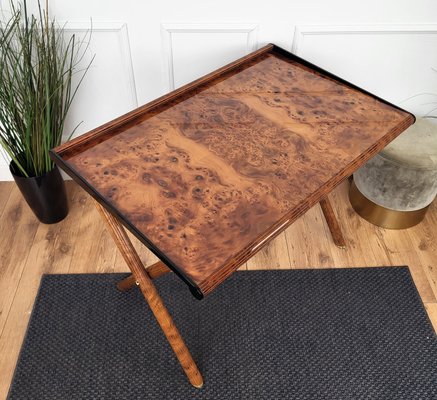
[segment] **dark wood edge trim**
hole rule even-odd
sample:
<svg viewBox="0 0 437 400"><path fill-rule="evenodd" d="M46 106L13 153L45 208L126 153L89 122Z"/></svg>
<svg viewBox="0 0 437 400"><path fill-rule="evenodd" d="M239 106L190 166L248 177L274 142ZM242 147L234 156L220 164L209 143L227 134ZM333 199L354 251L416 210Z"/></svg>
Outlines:
<svg viewBox="0 0 437 400"><path fill-rule="evenodd" d="M357 169L368 161L408 127L413 124L415 120L413 114L407 113L407 118L402 121L388 132L379 142L369 147L362 155L351 162L317 191L314 193L291 212L286 214L279 220L255 240L247 245L241 252L233 257L223 266L198 285L204 296L208 294L245 262L257 253L262 247L270 242L287 228L300 217L316 204L327 194L331 192L336 186L346 179ZM258 246L261 242L263 246Z"/></svg>
<svg viewBox="0 0 437 400"><path fill-rule="evenodd" d="M414 120L413 122L415 124L416 118L413 114L402 108L360 87L320 67L272 43L273 48L271 53L278 54L284 56L289 59L295 60L301 64L308 67L313 70L318 72L334 80L371 97L377 100L398 110L406 113L412 116Z"/></svg>
<svg viewBox="0 0 437 400"><path fill-rule="evenodd" d="M119 210L108 202L86 181L81 176L74 168L63 160L57 153L50 149L50 156L52 160L70 176L81 187L109 212L117 218L123 226L127 229L156 256L166 265L188 285L191 292L196 299L202 299L203 295L197 285L177 267L175 263L162 253L156 245L142 233L131 223L127 220Z"/></svg>
<svg viewBox="0 0 437 400"><path fill-rule="evenodd" d="M163 104L176 99L190 91L196 89L200 86L229 72L243 65L247 62L269 52L274 48L274 44L269 44L249 54L206 75L183 86L146 104L111 121L57 147L51 150L64 158L68 158L69 152L73 150L76 146L83 145L104 135L113 130L121 127L148 112L152 111Z"/></svg>

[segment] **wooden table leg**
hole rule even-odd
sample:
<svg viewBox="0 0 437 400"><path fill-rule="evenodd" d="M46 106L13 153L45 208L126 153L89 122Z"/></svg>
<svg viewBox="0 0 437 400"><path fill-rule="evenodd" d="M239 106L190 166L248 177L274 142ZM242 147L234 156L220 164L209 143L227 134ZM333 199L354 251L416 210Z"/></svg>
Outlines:
<svg viewBox="0 0 437 400"><path fill-rule="evenodd" d="M337 219L335 215L331 204L328 197L324 197L320 202L321 209L327 222L329 228L335 245L341 248L346 248L346 243L344 238L339 224Z"/></svg>
<svg viewBox="0 0 437 400"><path fill-rule="evenodd" d="M146 271L139 257L119 220L101 206L96 200L95 202L96 207L106 223L109 231L132 273L143 295L147 301L153 313L182 367L190 382L195 387L200 389L203 385L203 379L192 357L170 315L158 293L149 275Z"/></svg>
<svg viewBox="0 0 437 400"><path fill-rule="evenodd" d="M150 266L145 269L147 273L151 279L157 278L172 271L162 262L158 260L158 262ZM117 289L121 291L126 291L130 289L136 285L136 280L133 274L127 277L121 281L117 283Z"/></svg>

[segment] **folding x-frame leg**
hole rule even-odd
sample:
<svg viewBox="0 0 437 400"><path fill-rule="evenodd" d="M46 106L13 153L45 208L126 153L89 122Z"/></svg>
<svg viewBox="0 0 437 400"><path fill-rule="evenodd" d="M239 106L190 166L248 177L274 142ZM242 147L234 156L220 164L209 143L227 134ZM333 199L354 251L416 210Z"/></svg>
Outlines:
<svg viewBox="0 0 437 400"><path fill-rule="evenodd" d="M172 271L163 263L160 261L146 268L146 272L151 279L157 278ZM126 291L130 289L136 285L136 280L133 274L132 274L127 277L118 283L117 286L118 290L122 291Z"/></svg>
<svg viewBox="0 0 437 400"><path fill-rule="evenodd" d="M97 202L95 202L97 209L106 223L108 229L131 271L133 276L129 281L122 284L121 290L129 287L129 282L132 286L132 279L138 285L168 341L180 363L191 384L197 388L201 388L203 384L203 379L192 357L170 315L158 293L156 288L153 283L151 277L152 273L147 273L140 259L124 229L116 217L111 214ZM155 273L159 270L165 273L164 268L154 267Z"/></svg>
<svg viewBox="0 0 437 400"><path fill-rule="evenodd" d="M326 220L332 236L334 242L338 247L342 248L346 248L346 243L344 238L339 224L334 212L331 204L327 196L320 200L320 205L323 213Z"/></svg>
<svg viewBox="0 0 437 400"><path fill-rule="evenodd" d="M120 222L96 201L95 202L96 207L103 218L112 237L130 269L132 274L117 284L117 288L122 291L126 291L135 285L138 285L182 367L190 382L195 387L200 389L203 385L203 379L192 357L152 281L152 279L170 272L168 268L161 262L158 262L146 269L145 268ZM346 247L344 238L329 199L326 197L319 202L321 207L335 244L340 247Z"/></svg>

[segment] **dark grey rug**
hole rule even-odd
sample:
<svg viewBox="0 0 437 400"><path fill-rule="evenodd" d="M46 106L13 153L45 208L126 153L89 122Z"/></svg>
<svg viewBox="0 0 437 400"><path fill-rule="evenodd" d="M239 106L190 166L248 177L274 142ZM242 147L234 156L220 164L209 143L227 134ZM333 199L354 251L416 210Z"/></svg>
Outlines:
<svg viewBox="0 0 437 400"><path fill-rule="evenodd" d="M170 274L155 281L204 377L204 386L200 391L191 387L139 291L135 288L127 293L119 293L113 285L125 275L120 274L86 275L48 275L43 278L9 395L11 399L304 399L312 400L321 399L437 399L437 340L407 268L367 268L359 269L304 270L241 272L235 274L212 294L202 301L195 300L180 280Z"/></svg>

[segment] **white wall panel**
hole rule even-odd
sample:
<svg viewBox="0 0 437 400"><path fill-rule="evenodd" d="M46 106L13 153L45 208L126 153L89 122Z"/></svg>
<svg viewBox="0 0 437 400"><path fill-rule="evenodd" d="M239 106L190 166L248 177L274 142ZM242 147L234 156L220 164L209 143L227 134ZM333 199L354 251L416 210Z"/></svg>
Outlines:
<svg viewBox="0 0 437 400"><path fill-rule="evenodd" d="M294 49L301 56L385 98L419 114L428 113L437 103L437 63L437 2L433 0L369 0L365 2L354 2L342 0L303 2L299 0L281 0L273 3L262 0L183 1L149 2L134 0L116 1L50 0L50 13L60 21L69 21L68 29L81 35L93 19L93 32L88 57L95 52L96 59L85 80L71 111L65 133L82 120L76 134L85 132L165 93L205 74L269 42L275 43L288 50ZM0 162L0 180L10 178L6 163ZM3 8L8 1L0 0L0 4Z"/></svg>
<svg viewBox="0 0 437 400"><path fill-rule="evenodd" d="M164 66L167 70L167 90L172 90L192 81L258 48L257 37L258 24L254 23L214 23L162 23L162 38L163 44Z"/></svg>
<svg viewBox="0 0 437 400"><path fill-rule="evenodd" d="M71 133L76 126L80 124L76 131L75 136L88 131L100 125L137 107L138 106L135 81L133 72L127 25L121 22L99 22L93 23L91 39L82 65L87 65L94 55L94 59L77 93L72 111L69 116L65 129L65 135ZM68 35L75 34L83 41L91 23L72 23L66 24L66 31ZM80 76L80 72L76 77L76 82Z"/></svg>
<svg viewBox="0 0 437 400"><path fill-rule="evenodd" d="M437 25L421 24L419 25L394 25L322 26L296 26L292 51L298 55L370 91L419 115L431 114L437 107Z"/></svg>

